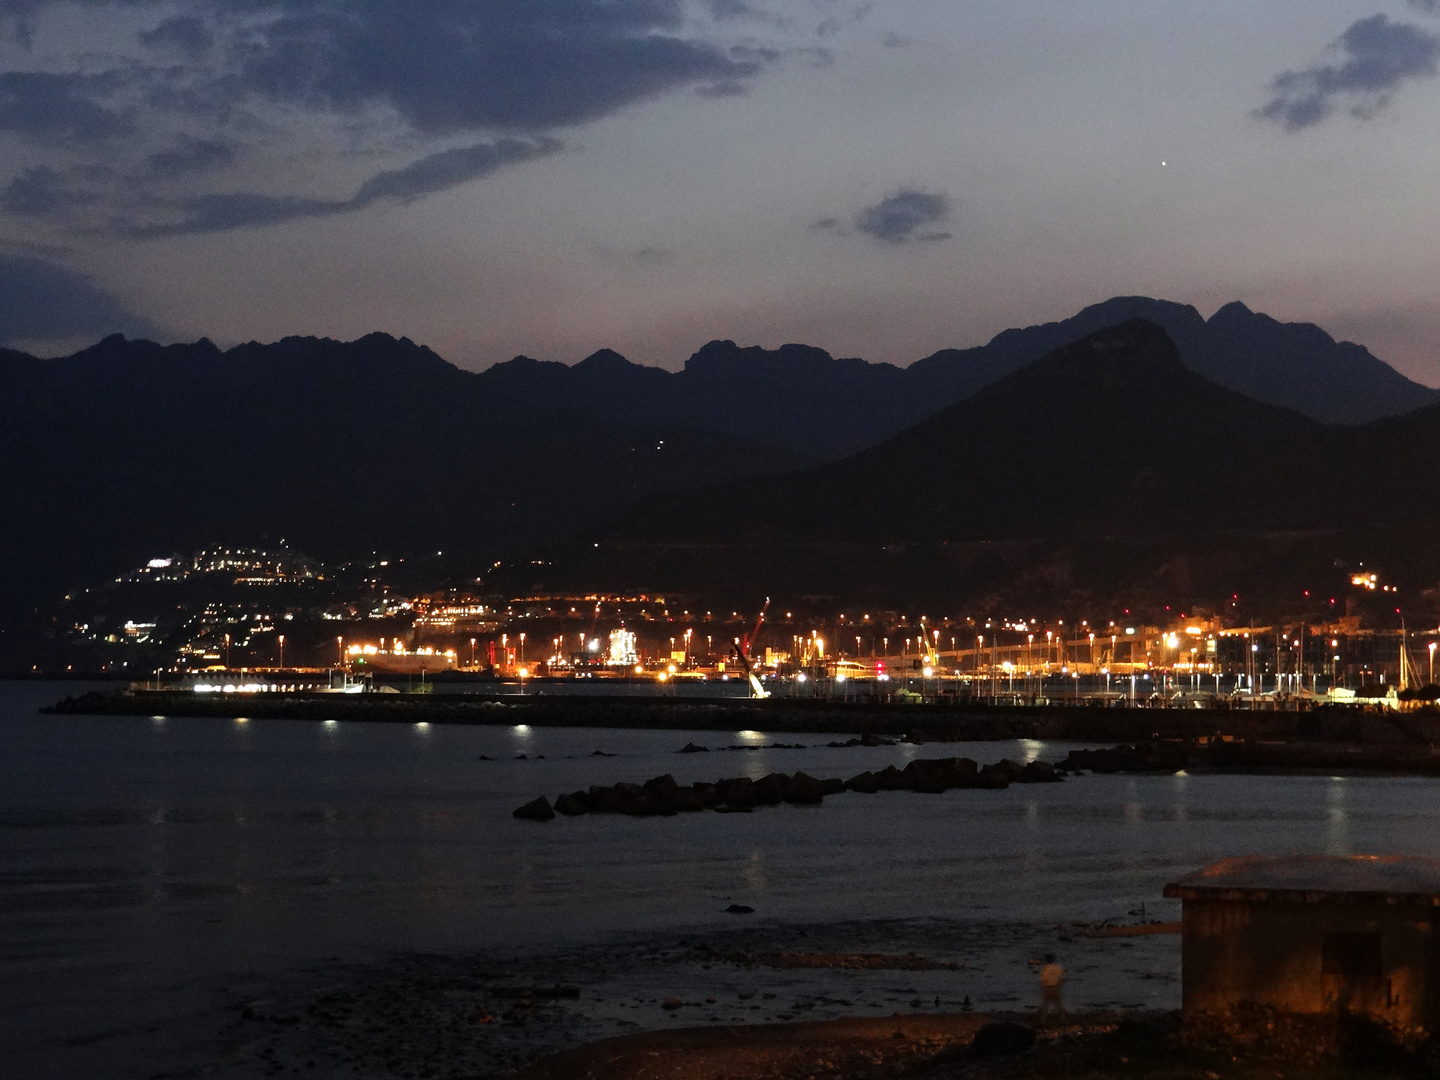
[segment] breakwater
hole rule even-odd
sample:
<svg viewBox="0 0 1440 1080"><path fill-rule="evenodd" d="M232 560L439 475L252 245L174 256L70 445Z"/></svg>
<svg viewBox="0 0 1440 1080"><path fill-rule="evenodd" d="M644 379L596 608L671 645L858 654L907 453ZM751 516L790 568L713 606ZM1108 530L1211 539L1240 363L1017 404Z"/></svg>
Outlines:
<svg viewBox="0 0 1440 1080"><path fill-rule="evenodd" d="M1162 738L1195 739L1223 734L1244 740L1296 739L1310 732L1391 725L1385 717L1348 709L1328 721L1319 710L1303 713L1267 710L1124 708L1083 705L992 705L948 702L918 703L837 702L820 699L704 699L560 695L390 694L199 694L176 691L120 690L86 693L65 699L44 710L52 714L123 715L185 717L246 717L252 719L341 720L349 722L463 724L552 727L705 730L889 735L914 742L1010 740L1020 738L1113 743Z"/></svg>
<svg viewBox="0 0 1440 1080"><path fill-rule="evenodd" d="M903 770L890 766L878 772L866 771L847 779L818 779L798 770L794 775L776 772L757 779L741 777L681 786L670 773L643 782L596 786L558 796L553 807L544 795L515 809L515 818L542 821L552 820L559 814L572 817L590 813L619 813L637 817L664 816L709 810L725 813L747 813L764 806L821 804L826 796L845 793L874 794L883 790L903 790L933 794L965 788L1004 789L1012 783L1061 783L1065 774L1046 762L1034 761L1024 764L1007 759L981 767L971 758L912 759Z"/></svg>

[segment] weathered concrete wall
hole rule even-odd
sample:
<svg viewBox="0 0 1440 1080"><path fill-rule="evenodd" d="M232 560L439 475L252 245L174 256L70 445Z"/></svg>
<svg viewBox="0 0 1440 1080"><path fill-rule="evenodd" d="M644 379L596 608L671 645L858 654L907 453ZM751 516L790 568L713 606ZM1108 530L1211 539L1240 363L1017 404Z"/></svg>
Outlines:
<svg viewBox="0 0 1440 1080"><path fill-rule="evenodd" d="M1227 1012L1243 1002L1266 1005L1292 1013L1311 1014L1343 1009L1365 1013L1402 1030L1435 1029L1437 1016L1436 939L1432 910L1421 906L1347 902L1290 903L1262 901L1186 900L1183 906L1183 1000L1185 1015ZM1349 975L1323 971L1325 940L1331 934L1379 934L1382 966L1377 974Z"/></svg>

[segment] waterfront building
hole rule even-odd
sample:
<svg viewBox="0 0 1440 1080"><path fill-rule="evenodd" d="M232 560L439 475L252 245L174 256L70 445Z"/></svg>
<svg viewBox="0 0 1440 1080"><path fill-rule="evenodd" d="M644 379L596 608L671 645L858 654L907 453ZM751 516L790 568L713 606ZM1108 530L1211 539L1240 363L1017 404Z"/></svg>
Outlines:
<svg viewBox="0 0 1440 1080"><path fill-rule="evenodd" d="M1391 856L1231 857L1165 886L1164 896L1182 899L1183 1008L1187 1022L1257 1004L1287 1014L1335 1014L1347 1012L1368 1016L1400 1032L1425 1033L1437 1030L1440 1019L1440 936L1440 859Z"/></svg>

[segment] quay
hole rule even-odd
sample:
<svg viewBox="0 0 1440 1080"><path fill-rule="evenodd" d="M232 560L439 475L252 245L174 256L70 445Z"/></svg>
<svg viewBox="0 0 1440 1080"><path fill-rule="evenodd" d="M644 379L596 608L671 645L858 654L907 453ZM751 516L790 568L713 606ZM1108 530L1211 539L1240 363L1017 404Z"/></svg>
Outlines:
<svg viewBox="0 0 1440 1080"><path fill-rule="evenodd" d="M195 693L133 688L80 694L45 708L47 714L234 718L312 721L673 730L757 734L884 736L914 743L1031 739L1099 744L1151 744L1172 747L1152 772L1192 768L1239 771L1391 772L1440 775L1440 710L1424 709L1412 712L1325 706L1305 710L1206 708L1134 708L1084 704L1004 705L947 700L925 702L832 700L817 698L702 698L552 694L531 686L525 694L367 693Z"/></svg>

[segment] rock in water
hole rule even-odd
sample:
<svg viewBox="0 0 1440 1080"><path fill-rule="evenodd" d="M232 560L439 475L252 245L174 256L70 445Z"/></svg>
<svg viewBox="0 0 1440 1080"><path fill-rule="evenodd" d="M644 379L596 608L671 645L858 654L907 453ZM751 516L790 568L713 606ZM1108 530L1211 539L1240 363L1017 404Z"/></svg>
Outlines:
<svg viewBox="0 0 1440 1080"><path fill-rule="evenodd" d="M792 803L801 805L810 804L817 804L822 802L824 793L821 781L803 772L796 772L790 780L786 794L786 800Z"/></svg>
<svg viewBox="0 0 1440 1080"><path fill-rule="evenodd" d="M861 773L845 782L845 788L854 792L872 794L878 792L879 788L876 778L872 772L867 771Z"/></svg>
<svg viewBox="0 0 1440 1080"><path fill-rule="evenodd" d="M677 752L683 754L688 754L704 752L709 752L709 748L697 745L692 742L689 742Z"/></svg>
<svg viewBox="0 0 1440 1080"><path fill-rule="evenodd" d="M554 808L557 812L566 816L576 816L585 814L589 808L589 801L586 793L577 791L557 797Z"/></svg>
<svg viewBox="0 0 1440 1080"><path fill-rule="evenodd" d="M1036 783L1060 782L1063 778L1057 775L1053 766L1049 763L1038 760L1025 764L1023 771L1023 780Z"/></svg>
<svg viewBox="0 0 1440 1080"><path fill-rule="evenodd" d="M787 775L780 773L772 773L754 782L752 788L754 801L757 805L766 806L777 805L784 800L785 792L790 779Z"/></svg>
<svg viewBox="0 0 1440 1080"><path fill-rule="evenodd" d="M757 803L754 791L754 781L745 777L723 780L717 785L722 793L722 801L733 810L752 809Z"/></svg>
<svg viewBox="0 0 1440 1080"><path fill-rule="evenodd" d="M518 819L542 821L551 821L557 815L546 797L542 796L518 808L513 812L513 816Z"/></svg>
<svg viewBox="0 0 1440 1080"><path fill-rule="evenodd" d="M894 765L890 765L874 775L878 790L901 790L908 786L902 774Z"/></svg>
<svg viewBox="0 0 1440 1080"><path fill-rule="evenodd" d="M725 910L726 913L737 914L748 914L753 913L754 909L753 907L736 903L732 903Z"/></svg>

